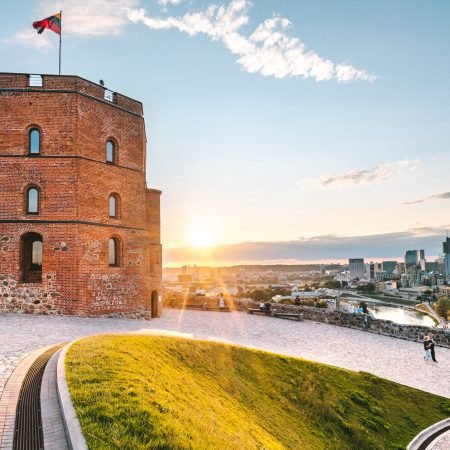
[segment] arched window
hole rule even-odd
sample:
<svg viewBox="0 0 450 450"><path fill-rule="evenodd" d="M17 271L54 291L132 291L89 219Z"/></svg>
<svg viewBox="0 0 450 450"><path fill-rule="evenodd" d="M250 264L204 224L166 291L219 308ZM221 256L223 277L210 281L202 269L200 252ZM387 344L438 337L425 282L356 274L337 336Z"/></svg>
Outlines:
<svg viewBox="0 0 450 450"><path fill-rule="evenodd" d="M109 163L115 163L116 161L116 148L115 144L112 140L108 140L106 144L106 161Z"/></svg>
<svg viewBox="0 0 450 450"><path fill-rule="evenodd" d="M29 132L29 154L35 155L39 155L40 153L40 145L41 143L40 130L36 128L32 128Z"/></svg>
<svg viewBox="0 0 450 450"><path fill-rule="evenodd" d="M109 198L109 216L112 218L118 218L119 196L115 194L111 194Z"/></svg>
<svg viewBox="0 0 450 450"><path fill-rule="evenodd" d="M30 187L27 191L26 204L26 210L27 214L39 214L39 193L38 189L34 187Z"/></svg>
<svg viewBox="0 0 450 450"><path fill-rule="evenodd" d="M42 263L43 247L42 236L37 233L26 233L21 237L20 254L21 277L23 283L42 283Z"/></svg>
<svg viewBox="0 0 450 450"><path fill-rule="evenodd" d="M119 266L120 264L120 247L119 240L116 238L110 238L108 244L108 248L109 252L108 259L109 266Z"/></svg>

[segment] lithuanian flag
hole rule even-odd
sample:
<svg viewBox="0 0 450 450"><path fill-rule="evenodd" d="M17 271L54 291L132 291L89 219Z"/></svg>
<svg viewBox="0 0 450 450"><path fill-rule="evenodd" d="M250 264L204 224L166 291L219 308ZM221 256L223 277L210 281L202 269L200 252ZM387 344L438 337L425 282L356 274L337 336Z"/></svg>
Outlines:
<svg viewBox="0 0 450 450"><path fill-rule="evenodd" d="M40 34L47 28L58 34L61 34L61 13L58 13L54 15L40 21L33 22L33 28L38 30L37 31L39 35Z"/></svg>

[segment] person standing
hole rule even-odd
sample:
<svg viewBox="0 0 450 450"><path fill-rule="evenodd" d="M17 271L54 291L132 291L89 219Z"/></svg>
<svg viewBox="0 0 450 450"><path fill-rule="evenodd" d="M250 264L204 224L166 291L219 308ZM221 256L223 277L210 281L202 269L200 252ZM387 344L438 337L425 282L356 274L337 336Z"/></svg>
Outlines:
<svg viewBox="0 0 450 450"><path fill-rule="evenodd" d="M424 360L427 361L431 361L431 351L430 346L431 348L431 343L429 338L430 337L426 335L423 339L424 349Z"/></svg>
<svg viewBox="0 0 450 450"><path fill-rule="evenodd" d="M428 337L429 337L430 347L431 357L433 361L433 362L437 363L437 361L435 357L435 343L434 336L431 332Z"/></svg>

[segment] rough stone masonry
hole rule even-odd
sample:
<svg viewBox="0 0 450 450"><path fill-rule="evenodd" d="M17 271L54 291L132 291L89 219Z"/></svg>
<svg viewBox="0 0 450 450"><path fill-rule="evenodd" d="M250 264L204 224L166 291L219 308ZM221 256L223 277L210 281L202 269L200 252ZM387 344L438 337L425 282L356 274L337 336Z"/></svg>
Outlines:
<svg viewBox="0 0 450 450"><path fill-rule="evenodd" d="M37 77L24 74L0 73L0 311L53 314L98 315L142 317L159 316L161 311L160 191L146 187L146 138L142 104L120 94L107 91L104 87L75 76L42 75Z"/></svg>

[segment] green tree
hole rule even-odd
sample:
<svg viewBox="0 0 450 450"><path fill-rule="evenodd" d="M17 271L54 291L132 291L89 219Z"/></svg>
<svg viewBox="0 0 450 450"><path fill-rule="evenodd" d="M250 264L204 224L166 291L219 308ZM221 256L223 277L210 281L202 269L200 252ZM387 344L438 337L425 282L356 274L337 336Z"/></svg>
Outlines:
<svg viewBox="0 0 450 450"><path fill-rule="evenodd" d="M358 286L357 289L358 292L361 292L365 294L370 294L374 293L376 289L374 284L372 283L367 283L366 285Z"/></svg>
<svg viewBox="0 0 450 450"><path fill-rule="evenodd" d="M325 281L324 287L330 289L340 289L341 287L341 283L338 281L331 280L326 282Z"/></svg>
<svg viewBox="0 0 450 450"><path fill-rule="evenodd" d="M265 290L258 289L253 291L250 294L250 298L251 298L255 301L259 302L263 301L264 302L268 301L272 298L271 297L270 293Z"/></svg>
<svg viewBox="0 0 450 450"><path fill-rule="evenodd" d="M448 316L450 312L450 301L448 297L441 297L437 302L435 308L436 308L436 312L442 317L446 319L447 319Z"/></svg>

